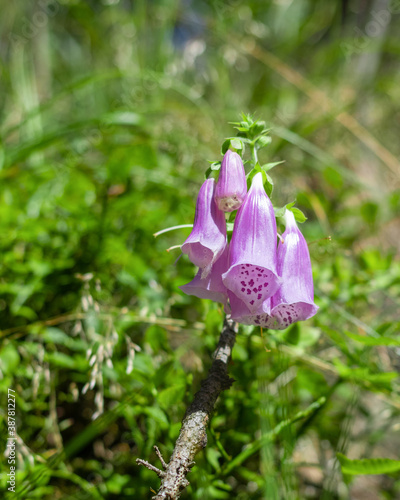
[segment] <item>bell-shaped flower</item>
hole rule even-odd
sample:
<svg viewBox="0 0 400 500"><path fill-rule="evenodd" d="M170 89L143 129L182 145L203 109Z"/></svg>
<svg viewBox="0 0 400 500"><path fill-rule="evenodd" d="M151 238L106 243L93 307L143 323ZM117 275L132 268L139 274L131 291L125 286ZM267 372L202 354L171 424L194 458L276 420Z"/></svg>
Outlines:
<svg viewBox="0 0 400 500"><path fill-rule="evenodd" d="M231 212L238 209L242 204L247 192L247 186L244 166L241 157L236 153L229 150L225 153L222 163L215 194L215 198L219 209L225 212Z"/></svg>
<svg viewBox="0 0 400 500"><path fill-rule="evenodd" d="M182 291L188 295L193 295L204 299L208 299L225 304L226 304L228 297L227 290L222 281L222 274L228 269L228 246L227 244L221 256L216 261L212 267L210 272L207 277L202 278L202 270L200 269L192 281L179 287Z"/></svg>
<svg viewBox="0 0 400 500"><path fill-rule="evenodd" d="M302 234L298 228L293 213L286 209L285 216L286 229L283 235L283 243L279 243L277 255L278 263L278 272L282 278L282 285L276 293L271 299L271 314L276 321L276 325L269 328L283 329L295 322L308 319L316 314L318 307L314 302L314 293L311 262L307 244Z"/></svg>
<svg viewBox="0 0 400 500"><path fill-rule="evenodd" d="M202 276L205 277L209 274L212 266L225 249L227 240L226 231L225 213L219 210L214 199L215 191L215 180L211 178L205 181L201 187L197 199L193 230L181 247L182 252L188 255L190 260L198 267L202 269Z"/></svg>
<svg viewBox="0 0 400 500"><path fill-rule="evenodd" d="M273 207L264 189L263 184L262 173L257 173L254 177L251 187L236 217L230 246L229 261L229 269L222 277L224 285L237 296L236 297L242 300L251 313L257 311L263 303L277 291L281 282L277 272L277 233L276 222Z"/></svg>

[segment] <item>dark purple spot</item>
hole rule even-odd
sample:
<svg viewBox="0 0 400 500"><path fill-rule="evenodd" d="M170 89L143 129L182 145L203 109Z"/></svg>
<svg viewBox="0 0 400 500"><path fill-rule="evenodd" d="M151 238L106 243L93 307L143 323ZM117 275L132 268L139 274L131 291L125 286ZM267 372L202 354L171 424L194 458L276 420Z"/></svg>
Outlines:
<svg viewBox="0 0 400 500"><path fill-rule="evenodd" d="M251 294L251 290L249 289L247 289L247 295L250 295Z"/></svg>
<svg viewBox="0 0 400 500"><path fill-rule="evenodd" d="M252 287L254 285L254 281L252 278L249 282L249 286Z"/></svg>
<svg viewBox="0 0 400 500"><path fill-rule="evenodd" d="M264 288L268 286L268 283L264 283Z"/></svg>
<svg viewBox="0 0 400 500"><path fill-rule="evenodd" d="M251 300L250 303L252 306L254 304L254 300Z"/></svg>
<svg viewBox="0 0 400 500"><path fill-rule="evenodd" d="M246 282L245 281L241 281L241 284L244 286L246 286Z"/></svg>
<svg viewBox="0 0 400 500"><path fill-rule="evenodd" d="M246 267L250 267L250 264L246 264Z"/></svg>
<svg viewBox="0 0 400 500"><path fill-rule="evenodd" d="M262 297L262 294L258 294L257 298L259 301Z"/></svg>
<svg viewBox="0 0 400 500"><path fill-rule="evenodd" d="M253 288L253 292L256 293L257 292L257 288L255 288L257 287Z"/></svg>
<svg viewBox="0 0 400 500"><path fill-rule="evenodd" d="M258 291L261 291L262 289L262 285L259 285L258 287Z"/></svg>
<svg viewBox="0 0 400 500"><path fill-rule="evenodd" d="M241 292L244 292L245 290L245 288L241 288Z"/></svg>

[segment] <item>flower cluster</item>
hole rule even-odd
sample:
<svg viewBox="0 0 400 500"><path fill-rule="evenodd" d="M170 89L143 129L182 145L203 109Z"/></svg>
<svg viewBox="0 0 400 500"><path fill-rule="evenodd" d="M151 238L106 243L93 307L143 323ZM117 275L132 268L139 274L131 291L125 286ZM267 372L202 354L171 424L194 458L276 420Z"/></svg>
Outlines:
<svg viewBox="0 0 400 500"><path fill-rule="evenodd" d="M314 302L313 282L311 264L307 243L297 226L293 213L287 209L284 215L286 228L278 245L276 219L272 204L264 189L262 172L255 174L248 192L243 162L238 154L228 150L223 159L217 185L212 178L206 180L200 190L197 201L193 230L182 246L182 250L200 270L191 282L180 287L187 294L220 302L230 311L232 318L241 323L275 329L283 329L295 322L308 319L314 315L318 309ZM231 240L228 244L224 212L237 211Z"/></svg>

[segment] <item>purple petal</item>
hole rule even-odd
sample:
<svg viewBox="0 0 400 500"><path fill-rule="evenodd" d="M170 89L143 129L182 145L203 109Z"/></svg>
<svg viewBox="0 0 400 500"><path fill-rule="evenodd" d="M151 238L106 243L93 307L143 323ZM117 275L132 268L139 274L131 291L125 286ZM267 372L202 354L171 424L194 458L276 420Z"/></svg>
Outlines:
<svg viewBox="0 0 400 500"><path fill-rule="evenodd" d="M270 328L281 329L285 329L291 324L298 321L302 321L310 318L315 315L319 308L314 304L302 302L296 302L291 304L287 303L282 303L274 307L272 311L272 316L277 322L276 326Z"/></svg>
<svg viewBox="0 0 400 500"><path fill-rule="evenodd" d="M238 299L234 293L228 291L228 293L231 309L231 318L238 322L247 325L253 325L268 328L276 328L276 320L270 316L270 299L266 300L256 312L250 312L242 300Z"/></svg>
<svg viewBox="0 0 400 500"><path fill-rule="evenodd" d="M197 266L203 269L203 277L209 273L213 264L224 251L226 244L226 225L224 213L218 209L214 200L215 188L215 180L211 178L206 180L201 187L198 195L193 229L181 248L182 252L188 255L190 260Z"/></svg>
<svg viewBox="0 0 400 500"><path fill-rule="evenodd" d="M241 157L237 154L228 149L224 156L221 167L215 193L215 198L219 209L225 212L231 212L238 209L242 204L245 198L247 191L247 186L244 167Z"/></svg>
<svg viewBox="0 0 400 500"><path fill-rule="evenodd" d="M281 282L277 272L277 259L276 248L277 234L275 217L272 205L263 187L262 174L258 172L253 179L252 185L236 217L230 248L229 269L222 277L226 287L242 300L251 312L257 311L263 303L277 291Z"/></svg>
<svg viewBox="0 0 400 500"><path fill-rule="evenodd" d="M213 265L210 272L206 277L202 278L202 270L200 269L192 281L179 287L182 291L188 295L193 295L204 299L208 299L226 304L228 296L227 295L227 290L222 281L222 274L227 270L228 264L228 247L227 244L222 254Z"/></svg>
<svg viewBox="0 0 400 500"><path fill-rule="evenodd" d="M292 212L288 210L285 213L286 229L282 236L284 243L279 243L277 255L278 263L278 272L282 278L282 284L280 288L272 298L271 301L272 310L271 314L276 318L279 324L279 329L285 328L294 322L308 319L316 314L318 307L314 302L314 294L311 262L307 244L302 234L296 224L294 216Z"/></svg>

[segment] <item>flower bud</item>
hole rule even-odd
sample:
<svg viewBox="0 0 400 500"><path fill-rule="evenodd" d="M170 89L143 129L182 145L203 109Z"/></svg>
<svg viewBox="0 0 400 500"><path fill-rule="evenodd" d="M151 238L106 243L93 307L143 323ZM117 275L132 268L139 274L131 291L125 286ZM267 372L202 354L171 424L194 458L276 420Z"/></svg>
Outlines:
<svg viewBox="0 0 400 500"><path fill-rule="evenodd" d="M247 187L244 166L241 158L238 154L228 150L225 154L222 163L217 184L215 196L218 208L225 212L231 212L238 209L242 204L247 192Z"/></svg>

